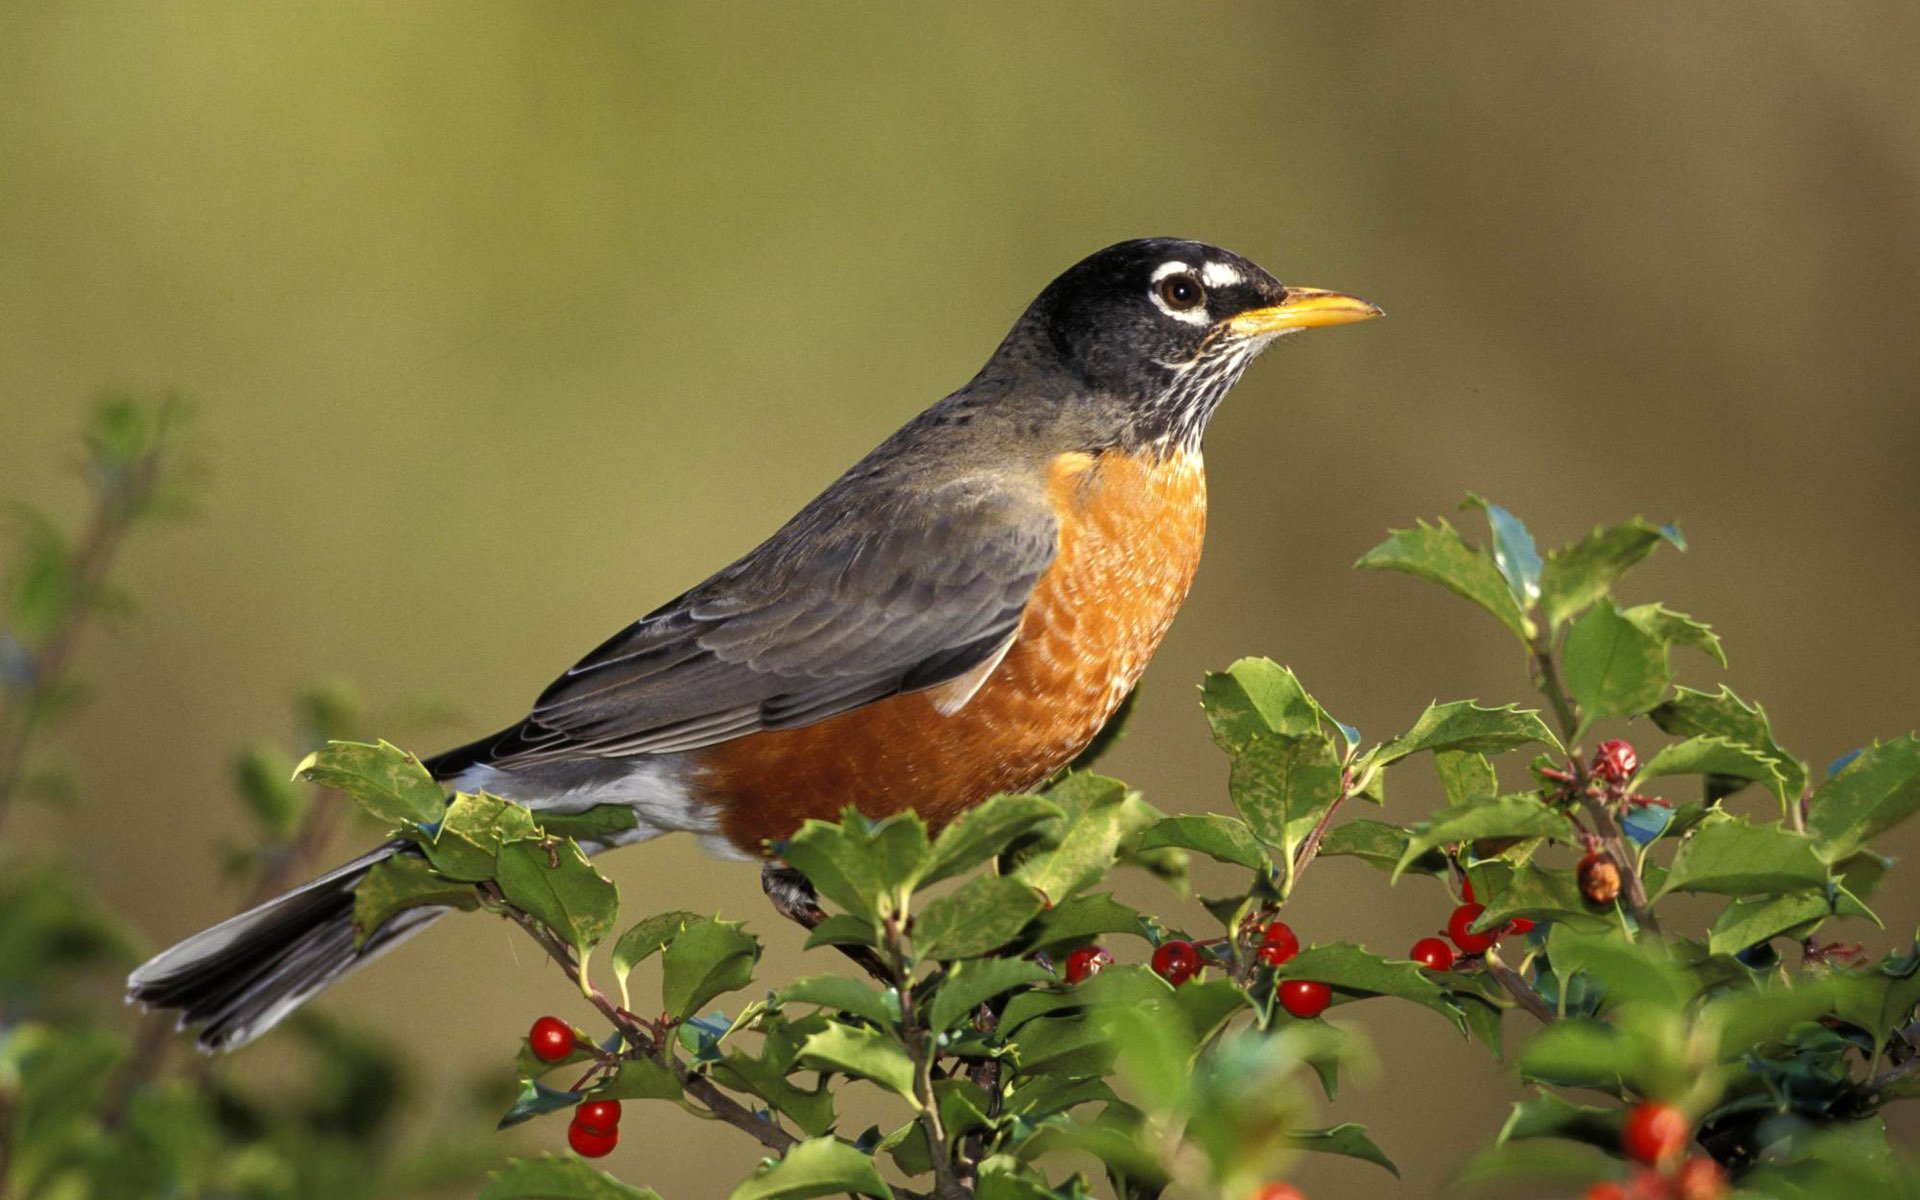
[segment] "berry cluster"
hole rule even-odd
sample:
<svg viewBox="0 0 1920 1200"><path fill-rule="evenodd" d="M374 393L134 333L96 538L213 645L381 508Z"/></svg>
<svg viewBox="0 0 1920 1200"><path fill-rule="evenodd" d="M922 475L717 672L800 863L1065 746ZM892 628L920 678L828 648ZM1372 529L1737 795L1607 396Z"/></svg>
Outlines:
<svg viewBox="0 0 1920 1200"><path fill-rule="evenodd" d="M1205 951L1193 941L1175 938L1164 941L1154 949L1150 962L1151 970L1177 988L1199 977L1206 965ZM1279 982L1275 995L1282 1008L1297 1018L1316 1017L1332 1004L1331 986L1317 981L1290 979ZM1253 926L1259 938L1253 952L1256 961L1270 969L1281 967L1299 953L1301 942L1287 923L1275 921ZM1116 960L1104 946L1087 945L1070 952L1063 977L1067 983L1078 984L1097 974Z"/></svg>
<svg viewBox="0 0 1920 1200"><path fill-rule="evenodd" d="M1604 1181L1593 1184L1585 1194L1585 1200L1721 1200L1727 1193L1725 1172L1712 1158L1683 1156L1692 1128L1684 1113L1670 1105L1648 1101L1629 1111L1622 1127L1621 1148L1628 1158L1642 1165L1627 1183Z"/></svg>
<svg viewBox="0 0 1920 1200"><path fill-rule="evenodd" d="M1484 954L1506 935L1522 935L1532 930L1536 923L1526 918L1515 918L1500 929L1476 930L1474 926L1485 912L1485 906L1477 902L1470 881L1462 880L1462 900L1449 915L1446 932L1453 945L1437 936L1424 937L1413 943L1408 958L1429 971L1442 972L1452 970L1459 956L1474 956Z"/></svg>
<svg viewBox="0 0 1920 1200"><path fill-rule="evenodd" d="M599 1158L611 1152L617 1146L621 1106L618 1100L589 1100L578 1105L568 1131L568 1141L571 1148L584 1157ZM558 1063L572 1055L578 1045L578 1037L570 1025L555 1016L541 1016L531 1027L527 1039L531 1054L544 1063Z"/></svg>

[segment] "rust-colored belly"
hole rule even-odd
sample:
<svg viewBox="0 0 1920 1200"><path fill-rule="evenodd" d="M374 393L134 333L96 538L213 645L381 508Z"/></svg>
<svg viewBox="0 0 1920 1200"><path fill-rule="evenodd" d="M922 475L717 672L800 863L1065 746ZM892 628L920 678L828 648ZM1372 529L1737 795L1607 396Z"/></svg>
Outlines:
<svg viewBox="0 0 1920 1200"><path fill-rule="evenodd" d="M996 792L1029 789L1052 775L1084 748L1135 684L1187 594L1201 552L1205 521L1205 477L1198 455L1160 460L1114 454L1063 454L1051 467L1048 490L1060 527L1057 558L1036 587L1009 652L962 709L945 716L935 706L938 690L889 698L802 728L754 734L699 752L696 779L701 798L720 807L723 832L743 851L761 853L763 840L787 836L807 818L833 819L849 802L876 819L911 807L936 828Z"/></svg>

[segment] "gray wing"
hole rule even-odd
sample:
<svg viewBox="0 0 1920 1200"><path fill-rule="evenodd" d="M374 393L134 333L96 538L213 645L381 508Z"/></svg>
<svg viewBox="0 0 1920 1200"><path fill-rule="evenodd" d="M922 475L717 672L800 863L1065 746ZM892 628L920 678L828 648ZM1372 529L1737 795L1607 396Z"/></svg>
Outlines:
<svg viewBox="0 0 1920 1200"><path fill-rule="evenodd" d="M559 760L656 754L696 749L757 731L802 726L892 695L935 687L988 662L1015 632L1032 589L1055 555L1058 525L1041 495L1022 494L995 477L963 478L923 491L848 496L829 491L757 550L606 642L546 689L523 724L448 757L510 769Z"/></svg>

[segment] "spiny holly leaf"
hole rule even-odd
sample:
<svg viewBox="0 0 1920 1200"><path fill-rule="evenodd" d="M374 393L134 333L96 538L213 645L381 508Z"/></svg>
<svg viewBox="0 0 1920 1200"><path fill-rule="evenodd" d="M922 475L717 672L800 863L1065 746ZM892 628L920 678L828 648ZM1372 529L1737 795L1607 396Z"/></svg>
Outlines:
<svg viewBox="0 0 1920 1200"><path fill-rule="evenodd" d="M726 1086L756 1094L773 1109L791 1118L804 1133L818 1137L835 1126L834 1099L824 1078L811 1092L796 1087L788 1077L795 1069L795 1059L805 1038L825 1025L818 1017L799 1027L770 1015L761 1019L757 1026L763 1035L760 1055L750 1056L736 1048L729 1048L719 1061L709 1068L716 1079Z"/></svg>
<svg viewBox="0 0 1920 1200"><path fill-rule="evenodd" d="M1593 909L1583 900L1575 874L1565 870L1547 870L1530 862L1517 864L1495 859L1474 864L1467 872L1477 898L1486 908L1474 926L1481 929L1503 926L1515 917L1569 923L1583 927L1604 926L1612 922L1611 911Z"/></svg>
<svg viewBox="0 0 1920 1200"><path fill-rule="evenodd" d="M1825 886L1829 871L1808 838L1775 825L1755 826L1743 820L1721 814L1708 818L1681 842L1661 892L1690 891L1741 895L1783 892Z"/></svg>
<svg viewBox="0 0 1920 1200"><path fill-rule="evenodd" d="M1774 742L1764 709L1757 705L1748 706L1724 684L1717 695L1678 688L1673 697L1652 710L1650 717L1661 730L1677 736L1718 736L1749 746L1776 763L1781 771L1782 781L1776 794L1784 803L1790 798L1797 798L1807 781L1805 767Z"/></svg>
<svg viewBox="0 0 1920 1200"><path fill-rule="evenodd" d="M1449 806L1458 807L1494 799L1498 793L1498 780L1494 767L1485 755L1463 750L1436 750L1432 759Z"/></svg>
<svg viewBox="0 0 1920 1200"><path fill-rule="evenodd" d="M335 741L309 755L296 769L296 775L318 785L346 792L370 814L389 826L430 826L441 819L447 802L440 786L414 756L384 741L375 744Z"/></svg>
<svg viewBox="0 0 1920 1200"><path fill-rule="evenodd" d="M1048 797L1065 808L1067 815L1051 847L1026 856L1011 873L1011 877L1038 891L1050 903L1058 903L1103 877L1114 863L1122 841L1152 819L1145 812L1127 807L1128 792L1124 784L1098 775L1069 775L1048 791Z"/></svg>
<svg viewBox="0 0 1920 1200"><path fill-rule="evenodd" d="M840 1193L848 1193L888 1200L892 1193L880 1175L871 1157L852 1146L833 1137L813 1138L789 1149L782 1159L765 1165L728 1194L727 1200L796 1200Z"/></svg>
<svg viewBox="0 0 1920 1200"><path fill-rule="evenodd" d="M542 830L552 836L569 838L579 842L604 842L620 834L637 828L638 818L634 808L624 804L602 804L574 813L541 812L537 819Z"/></svg>
<svg viewBox="0 0 1920 1200"><path fill-rule="evenodd" d="M1365 1127L1354 1123L1343 1124L1320 1129L1294 1130L1288 1135L1288 1146L1307 1151L1335 1154L1367 1161L1382 1167L1398 1178L1400 1174L1396 1165L1372 1140L1365 1132Z"/></svg>
<svg viewBox="0 0 1920 1200"><path fill-rule="evenodd" d="M1808 803L1807 825L1823 859L1833 863L1867 847L1870 841L1920 810L1920 740L1910 735L1896 741L1867 748L1815 792Z"/></svg>
<svg viewBox="0 0 1920 1200"><path fill-rule="evenodd" d="M507 901L545 925L583 957L610 933L618 912L618 889L594 868L574 843L550 839L514 841L502 845L497 856L494 879Z"/></svg>
<svg viewBox="0 0 1920 1200"><path fill-rule="evenodd" d="M448 878L479 883L493 878L502 843L538 837L532 814L527 809L490 795L460 793L446 806L443 819L431 837L416 838L435 870Z"/></svg>
<svg viewBox="0 0 1920 1200"><path fill-rule="evenodd" d="M354 889L354 934L356 947L364 945L367 939L396 914L406 909L425 906L453 907L470 912L479 906L478 895L472 885L449 880L435 873L427 862L413 854L402 853L378 862Z"/></svg>
<svg viewBox="0 0 1920 1200"><path fill-rule="evenodd" d="M990 798L980 805L964 813L942 830L932 847L932 858L918 884L925 886L967 871L1002 852L1017 838L1047 821L1059 819L1065 815L1059 805L1039 796L1002 794Z"/></svg>
<svg viewBox="0 0 1920 1200"><path fill-rule="evenodd" d="M1825 889L1809 889L1803 891L1740 897L1729 903L1716 920L1709 934L1708 945L1710 953L1731 955L1777 936L1790 933L1797 937L1806 936L1832 913L1832 907Z"/></svg>
<svg viewBox="0 0 1920 1200"><path fill-rule="evenodd" d="M519 1091L513 1103L499 1121L496 1128L505 1129L541 1115L574 1106L581 1100L583 1093L552 1088L536 1080L522 1078Z"/></svg>
<svg viewBox="0 0 1920 1200"><path fill-rule="evenodd" d="M917 1109L921 1107L914 1095L914 1064L906 1049L896 1037L876 1029L835 1023L806 1039L798 1059L806 1065L821 1070L833 1071L870 1080L900 1095Z"/></svg>
<svg viewBox="0 0 1920 1200"><path fill-rule="evenodd" d="M1540 605L1551 626L1557 626L1607 594L1614 582L1628 569L1643 559L1664 540L1682 550L1686 546L1677 529L1671 525L1656 526L1637 517L1624 524L1596 529L1578 543L1551 552L1540 573Z"/></svg>
<svg viewBox="0 0 1920 1200"><path fill-rule="evenodd" d="M1607 1007L1636 1002L1653 1003L1668 1011L1681 1009L1698 989L1684 968L1668 954L1663 943L1656 940L1630 941L1618 930L1612 927L1589 931L1577 929L1564 922L1554 922L1547 933L1547 953L1556 973L1566 979L1585 971L1604 983Z"/></svg>
<svg viewBox="0 0 1920 1200"><path fill-rule="evenodd" d="M1260 871L1268 865L1268 855L1245 823L1235 818L1216 814L1200 814L1169 817L1146 829L1135 844L1138 849L1145 850L1166 847L1176 847L1196 851L1218 860Z"/></svg>
<svg viewBox="0 0 1920 1200"><path fill-rule="evenodd" d="M611 956L612 966L625 995L625 981L635 967L653 954L663 949L689 924L702 919L696 914L682 909L649 916L626 930L615 943Z"/></svg>
<svg viewBox="0 0 1920 1200"><path fill-rule="evenodd" d="M660 1200L659 1194L649 1189L632 1187L574 1158L545 1155L534 1159L514 1159L494 1175L478 1200Z"/></svg>
<svg viewBox="0 0 1920 1200"><path fill-rule="evenodd" d="M1137 910L1114 899L1110 892L1079 896L1045 911L1035 923L1025 947L1028 951L1047 950L1071 943L1078 943L1104 933L1125 933L1140 937L1147 937L1147 919Z"/></svg>
<svg viewBox="0 0 1920 1200"><path fill-rule="evenodd" d="M923 821L910 811L876 823L850 806L837 824L809 819L781 850L781 857L806 876L816 889L849 912L873 919L883 914L900 911L932 860L932 851Z"/></svg>
<svg viewBox="0 0 1920 1200"><path fill-rule="evenodd" d="M1621 1108L1576 1105L1551 1092L1542 1092L1515 1103L1497 1138L1498 1143L1521 1139L1556 1137L1582 1142L1611 1150L1620 1145Z"/></svg>
<svg viewBox="0 0 1920 1200"><path fill-rule="evenodd" d="M1036 889L1013 877L983 873L951 893L928 904L913 920L914 946L921 956L942 961L988 955L1014 940L1044 905L1044 898Z"/></svg>
<svg viewBox="0 0 1920 1200"><path fill-rule="evenodd" d="M1230 753L1236 752L1258 733L1278 733L1296 736L1317 732L1322 711L1291 671L1265 658L1244 658L1231 665L1226 672L1207 674L1202 687L1202 701L1215 743Z"/></svg>
<svg viewBox="0 0 1920 1200"><path fill-rule="evenodd" d="M1414 529L1393 531L1389 538L1363 556L1356 564L1358 568L1399 571L1434 582L1487 610L1525 642L1532 634L1531 626L1498 567L1485 550L1468 544L1444 519L1434 526L1421 522Z"/></svg>
<svg viewBox="0 0 1920 1200"><path fill-rule="evenodd" d="M1398 997L1431 1008L1464 1031L1461 1016L1443 989L1420 966L1408 961L1392 962L1346 942L1305 948L1275 972L1276 979L1300 979L1324 983L1333 989L1335 1004L1377 995Z"/></svg>
<svg viewBox="0 0 1920 1200"><path fill-rule="evenodd" d="M1701 1009L1699 1027L1719 1032L1719 1059L1733 1061L1773 1044L1783 1042L1796 1027L1828 1014L1835 1007L1836 993L1831 976L1803 975L1786 979L1769 979L1756 987L1724 990L1710 997Z"/></svg>
<svg viewBox="0 0 1920 1200"><path fill-rule="evenodd" d="M1536 712L1508 706L1496 709L1481 708L1469 700L1430 705L1410 730L1378 747L1373 757L1381 766L1423 751L1501 752L1534 741L1559 749L1559 743Z"/></svg>
<svg viewBox="0 0 1920 1200"><path fill-rule="evenodd" d="M776 993L776 1000L779 1004L800 1003L816 1004L832 1010L856 1015L883 1027L891 1028L899 1019L898 999L891 992L884 994L860 981L842 975L815 975L796 980Z"/></svg>
<svg viewBox="0 0 1920 1200"><path fill-rule="evenodd" d="M1441 809L1433 820L1420 824L1410 831L1407 847L1393 875L1396 879L1415 860L1428 851L1445 845L1489 839L1552 837L1567 839L1572 832L1565 813L1541 803L1533 794L1523 793L1496 798L1492 801L1464 807Z"/></svg>
<svg viewBox="0 0 1920 1200"><path fill-rule="evenodd" d="M1884 1049L1890 1033L1908 1022L1920 1001L1920 940L1904 955L1890 956L1872 970L1836 974L1831 982L1836 996L1835 1012L1840 1018L1868 1031L1874 1037L1876 1058Z"/></svg>
<svg viewBox="0 0 1920 1200"><path fill-rule="evenodd" d="M1011 990L1032 983L1051 980L1049 973L1034 963L1022 959L988 958L957 963L939 986L928 1012L928 1025L935 1034L942 1033L968 1020L980 1005Z"/></svg>
<svg viewBox="0 0 1920 1200"><path fill-rule="evenodd" d="M1656 603L1637 606L1624 610L1621 615L1638 626L1663 646L1688 646L1700 651L1716 661L1723 669L1728 663L1720 642L1709 626L1686 615L1669 610Z"/></svg>
<svg viewBox="0 0 1920 1200"><path fill-rule="evenodd" d="M1780 762L1751 744L1720 736L1692 737L1663 747L1647 760L1635 777L1632 786L1636 791L1643 781L1659 777L1686 774L1718 774L1761 782L1777 795L1784 784L1784 776Z"/></svg>
<svg viewBox="0 0 1920 1200"><path fill-rule="evenodd" d="M1229 793L1237 810L1255 836L1274 850L1284 878L1282 893L1289 891L1294 872L1293 855L1309 826L1339 798L1342 788L1342 767L1330 737L1318 732L1300 736L1271 733L1256 734L1234 757L1229 782Z"/></svg>
<svg viewBox="0 0 1920 1200"><path fill-rule="evenodd" d="M1617 610L1610 598L1602 597L1571 627L1564 642L1562 660L1567 686L1586 720L1644 713L1658 703L1673 680L1665 644Z"/></svg>
<svg viewBox="0 0 1920 1200"><path fill-rule="evenodd" d="M1540 593L1539 579L1543 566L1532 536L1524 523L1510 511L1470 492L1462 507L1480 508L1486 513L1493 539L1492 550L1495 563L1508 584L1521 611L1530 610Z"/></svg>
<svg viewBox="0 0 1920 1200"><path fill-rule="evenodd" d="M1317 853L1321 856L1356 857L1373 866L1398 873L1406 871L1429 875L1442 874L1450 868L1444 853L1434 850L1408 856L1410 831L1389 823L1359 819L1334 827L1324 836Z"/></svg>
<svg viewBox="0 0 1920 1200"><path fill-rule="evenodd" d="M687 923L664 949L662 975L662 1004L669 1018L682 1021L698 1013L713 997L742 987L749 982L760 952L760 945L739 923L699 917Z"/></svg>

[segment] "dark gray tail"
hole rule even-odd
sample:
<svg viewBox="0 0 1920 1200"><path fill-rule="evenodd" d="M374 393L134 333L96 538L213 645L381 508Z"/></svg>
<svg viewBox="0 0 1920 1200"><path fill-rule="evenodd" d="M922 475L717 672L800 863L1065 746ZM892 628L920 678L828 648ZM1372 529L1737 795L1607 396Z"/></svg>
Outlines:
<svg viewBox="0 0 1920 1200"><path fill-rule="evenodd" d="M234 1049L267 1031L319 991L424 927L445 910L426 908L405 911L388 921L361 947L355 948L353 922L354 889L375 864L398 852L405 843L392 842L305 885L184 940L137 968L128 979L128 999L152 1009L178 1009L180 1028L198 1028L197 1044L207 1051Z"/></svg>

